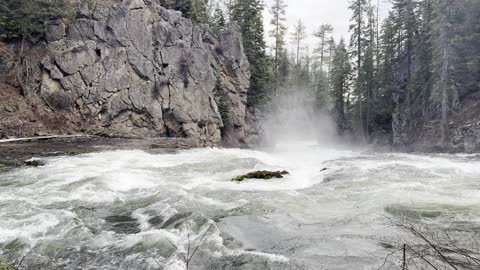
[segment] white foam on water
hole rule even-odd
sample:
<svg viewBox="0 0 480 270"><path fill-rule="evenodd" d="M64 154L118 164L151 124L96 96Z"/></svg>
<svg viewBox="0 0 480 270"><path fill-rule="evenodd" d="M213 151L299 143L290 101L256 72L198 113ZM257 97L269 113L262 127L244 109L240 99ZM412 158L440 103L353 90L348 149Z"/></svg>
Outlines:
<svg viewBox="0 0 480 270"><path fill-rule="evenodd" d="M7 217L0 217L0 242L6 242L11 241L18 238L25 239L29 241L33 242L37 239L42 237L50 230L60 223L58 219L55 215L47 213L42 213L26 218L20 220L16 219Z"/></svg>
<svg viewBox="0 0 480 270"><path fill-rule="evenodd" d="M267 224L255 223L280 230L294 222L313 224L325 224L331 231L323 234L333 236L329 243L326 239L321 251L310 246L304 249L333 254L338 254L350 248L341 245L349 241L364 242L357 247L360 251L351 253L374 252L375 244L368 240L374 236L364 226L379 226L374 216L383 215L385 206L396 205L437 209L446 205L445 210L459 220L480 221L469 215L480 214L480 160L475 155L363 154L359 151L318 145L314 142L286 142L266 151L215 148L187 150L165 154L152 154L137 150L99 152L70 157L47 158L45 167L16 169L0 175L0 206L5 206L0 214L0 245L21 237L33 245L51 238L69 237L68 232L74 225L69 223L77 218L73 213L50 209L63 205L66 209L71 205L97 205L104 210L113 205L117 209L132 207L131 217L138 221L140 232L128 236L104 230L84 244L93 250L113 249L124 250L139 245L155 248L158 243L168 244L167 239L179 248L175 256L161 259L165 270L186 269L178 253L184 253L189 240L200 238L207 226L192 236L184 227L163 229L154 226L148 221L155 216L166 220L178 213L193 211L221 214L243 206L253 207L237 215L251 215L265 219ZM269 261L288 262L290 258L286 255L225 248L221 232L216 230L208 235L202 248L210 252L211 256L239 255L260 256ZM256 170L286 170L291 173L282 179L262 180L247 180L241 183L230 182L231 178ZM268 220L282 215L288 216L288 220ZM306 226L292 228L292 232L306 230ZM246 231L237 232L247 239L250 227ZM2 186L2 180L16 183ZM158 201L144 202L150 196ZM323 233L311 230L312 235ZM467 212L457 213L457 208Z"/></svg>

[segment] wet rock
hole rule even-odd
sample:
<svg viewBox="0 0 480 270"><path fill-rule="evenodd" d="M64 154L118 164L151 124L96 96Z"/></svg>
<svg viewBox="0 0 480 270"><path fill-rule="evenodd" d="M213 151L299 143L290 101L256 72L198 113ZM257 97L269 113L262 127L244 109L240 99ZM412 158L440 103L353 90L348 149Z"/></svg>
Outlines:
<svg viewBox="0 0 480 270"><path fill-rule="evenodd" d="M23 163L27 166L34 167L36 167L45 166L46 164L46 163L40 160L28 160Z"/></svg>
<svg viewBox="0 0 480 270"><path fill-rule="evenodd" d="M165 222L161 227L162 229L171 228L177 228L187 220L192 213L190 212L186 212L188 213L178 213L172 216L167 220Z"/></svg>
<svg viewBox="0 0 480 270"><path fill-rule="evenodd" d="M257 172L252 172L247 174L236 177L231 180L233 182L241 182L247 179L263 179L267 180L275 178L283 178L284 176L289 174L289 172L285 171L255 171Z"/></svg>
<svg viewBox="0 0 480 270"><path fill-rule="evenodd" d="M136 219L134 219L129 215L113 215L105 218L105 219L110 226L110 228L109 229L117 233L124 234L135 234L140 232L139 225Z"/></svg>
<svg viewBox="0 0 480 270"><path fill-rule="evenodd" d="M379 245L386 249L395 249L395 246L391 244L384 242L380 242Z"/></svg>

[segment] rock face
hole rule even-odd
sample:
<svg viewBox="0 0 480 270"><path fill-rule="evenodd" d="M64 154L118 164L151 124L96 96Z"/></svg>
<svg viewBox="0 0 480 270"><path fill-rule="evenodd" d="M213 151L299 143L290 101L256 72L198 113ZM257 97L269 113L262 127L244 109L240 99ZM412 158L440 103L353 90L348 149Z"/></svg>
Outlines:
<svg viewBox="0 0 480 270"><path fill-rule="evenodd" d="M39 96L55 111L74 111L78 117L94 122L98 126L118 129L145 137L174 137L194 139L201 146L218 145L221 141L222 129L233 129L239 134L245 134L246 105L247 91L249 87L249 65L242 46L241 36L233 26L217 35L213 34L206 26L195 25L178 12L160 7L160 1L144 0L122 0L118 1L100 1L93 7L86 4L80 7L76 19L70 22L58 21L50 23L47 35L47 55L42 59L35 79L30 79L23 84L28 96ZM228 121L221 120L214 89L217 79L223 80L229 108ZM231 125L226 128L224 121Z"/></svg>
<svg viewBox="0 0 480 270"><path fill-rule="evenodd" d="M395 109L393 115L393 119L392 128L393 146L400 150L430 152L463 152L474 153L480 151L480 121L477 119L480 114L480 91L472 93L461 99L458 105L457 112L450 114L448 123L449 129L446 142L442 145L441 143L441 125L440 120L436 116L428 118L424 122L419 120L414 122L408 120L412 115L401 96L394 96L394 101Z"/></svg>

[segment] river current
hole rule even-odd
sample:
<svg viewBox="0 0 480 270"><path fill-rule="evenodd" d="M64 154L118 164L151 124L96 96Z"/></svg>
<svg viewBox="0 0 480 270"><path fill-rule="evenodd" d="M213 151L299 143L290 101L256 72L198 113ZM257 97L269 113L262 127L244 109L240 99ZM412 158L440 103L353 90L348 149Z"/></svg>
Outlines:
<svg viewBox="0 0 480 270"><path fill-rule="evenodd" d="M138 150L124 150L45 158L46 166L35 168L20 168L0 171L0 257L21 264L19 269L152 269L181 270L188 269L378 269L401 269L401 245L415 240L409 231L397 225L405 220L414 226L444 229L475 242L480 228L480 155L433 155L380 153L307 143L279 144L275 149L261 151L233 149L198 149L156 154ZM291 174L279 180L249 180L239 184L229 180L252 170L288 170Z"/></svg>

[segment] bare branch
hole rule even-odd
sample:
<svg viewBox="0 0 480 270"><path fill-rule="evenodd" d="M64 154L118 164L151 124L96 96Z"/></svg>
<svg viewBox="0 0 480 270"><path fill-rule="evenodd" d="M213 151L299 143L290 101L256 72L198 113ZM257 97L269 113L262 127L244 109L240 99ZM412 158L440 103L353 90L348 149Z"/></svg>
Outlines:
<svg viewBox="0 0 480 270"><path fill-rule="evenodd" d="M411 226L410 230L420 237L431 247L435 250L446 263L450 265L453 269L458 270L444 255L438 248L425 237L419 232L412 227Z"/></svg>
<svg viewBox="0 0 480 270"><path fill-rule="evenodd" d="M190 258L191 260L195 254L203 241L204 238L209 231L213 225L214 224L210 224L210 226L208 228L202 236L199 242L198 243L198 244L194 250Z"/></svg>
<svg viewBox="0 0 480 270"><path fill-rule="evenodd" d="M407 245L406 247L407 247L415 254L429 265L436 270L440 270L438 268L434 266L431 262L424 258L425 257L421 255L421 254L411 247Z"/></svg>

